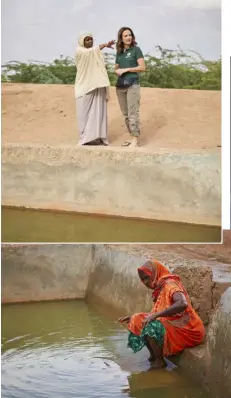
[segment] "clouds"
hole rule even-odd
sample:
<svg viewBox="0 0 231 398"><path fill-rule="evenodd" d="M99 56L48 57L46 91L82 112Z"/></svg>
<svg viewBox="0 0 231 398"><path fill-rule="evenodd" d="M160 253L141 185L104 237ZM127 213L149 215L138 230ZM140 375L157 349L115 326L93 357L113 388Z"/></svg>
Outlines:
<svg viewBox="0 0 231 398"><path fill-rule="evenodd" d="M138 41L144 52L154 52L155 46L159 45L169 48L176 48L177 44L186 49L190 48L199 52L206 58L215 59L220 56L221 39L220 26L221 15L220 2L216 0L128 0L117 0L117 2L101 0L2 0L2 58L3 62L15 59L22 61L33 59L44 61L49 61L57 57L61 54L73 56L79 33L88 30L92 31L97 42L101 43L116 37L118 29L122 26L129 26L135 31Z"/></svg>
<svg viewBox="0 0 231 398"><path fill-rule="evenodd" d="M166 8L185 9L198 9L202 10L215 9L221 9L221 0L162 0L161 5L162 8ZM136 1L137 5L139 4L138 3L145 7L146 6L150 7L154 9L157 5L158 7L158 1L154 3L153 1L149 0L144 0L141 2L137 0Z"/></svg>
<svg viewBox="0 0 231 398"><path fill-rule="evenodd" d="M172 5L172 7L176 7L186 9L199 9L203 10L212 9L221 9L221 0L169 0L168 2L169 6Z"/></svg>
<svg viewBox="0 0 231 398"><path fill-rule="evenodd" d="M72 5L71 9L73 13L77 13L83 11L85 11L91 7L93 7L93 0L84 0L82 1L78 1L76 2Z"/></svg>
<svg viewBox="0 0 231 398"><path fill-rule="evenodd" d="M202 10L215 9L221 9L221 0L162 0L160 3L159 1L145 0L139 1L141 0L134 0L133 2L136 6L140 6L144 8L155 9L161 6L162 9L168 8L183 9L198 9Z"/></svg>

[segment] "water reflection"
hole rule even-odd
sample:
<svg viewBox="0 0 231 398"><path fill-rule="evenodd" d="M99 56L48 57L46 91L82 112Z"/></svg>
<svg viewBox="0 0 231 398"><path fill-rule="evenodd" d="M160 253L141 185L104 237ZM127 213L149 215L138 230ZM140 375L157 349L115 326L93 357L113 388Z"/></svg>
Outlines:
<svg viewBox="0 0 231 398"><path fill-rule="evenodd" d="M9 398L49 398L53 397L72 398L90 398L94 397L105 398L124 398L128 397L139 398L170 398L179 398L206 397L198 394L199 390L192 387L181 376L179 372L168 372L164 370L155 371L149 370L149 365L145 351L136 356L128 351L126 347L126 333L114 321L107 318L81 301L71 301L67 302L60 302L2 306L2 397Z"/></svg>

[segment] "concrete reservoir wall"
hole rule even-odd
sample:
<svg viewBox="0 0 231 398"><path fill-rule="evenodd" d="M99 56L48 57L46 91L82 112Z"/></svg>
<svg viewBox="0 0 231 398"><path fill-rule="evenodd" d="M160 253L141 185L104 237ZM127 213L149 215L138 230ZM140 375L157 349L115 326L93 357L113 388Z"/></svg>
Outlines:
<svg viewBox="0 0 231 398"><path fill-rule="evenodd" d="M15 144L3 145L2 152L2 204L10 206L23 206L29 208L42 209L65 210L87 213L143 218L221 226L221 186L220 155L213 153L202 154L184 153L150 153L141 148L134 149L122 148L95 148L69 146L63 147L53 147L25 146Z"/></svg>
<svg viewBox="0 0 231 398"><path fill-rule="evenodd" d="M117 311L121 316L141 311L149 311L151 306L150 292L140 283L137 274L137 267L144 262L145 257L103 245L52 245L2 245L2 302L6 303L61 299L83 299L100 304L102 308ZM180 275L193 303L194 307L208 326L207 340L204 345L185 351L181 357L180 362L190 377L200 381L211 393L211 397L220 398L231 396L231 289L231 272L226 272L225 282L221 283L220 275L215 272L203 262L185 261L175 257L169 268ZM158 260L162 261L161 254Z"/></svg>

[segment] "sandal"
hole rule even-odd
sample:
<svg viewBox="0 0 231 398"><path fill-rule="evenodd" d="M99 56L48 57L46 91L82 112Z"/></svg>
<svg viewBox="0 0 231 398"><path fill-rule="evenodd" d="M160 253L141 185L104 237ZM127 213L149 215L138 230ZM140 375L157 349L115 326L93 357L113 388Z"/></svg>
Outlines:
<svg viewBox="0 0 231 398"><path fill-rule="evenodd" d="M102 138L100 141L100 145L104 146L108 146L110 145L103 140Z"/></svg>
<svg viewBox="0 0 231 398"><path fill-rule="evenodd" d="M130 144L132 143L127 141L123 143L122 146L126 147L132 145Z"/></svg>

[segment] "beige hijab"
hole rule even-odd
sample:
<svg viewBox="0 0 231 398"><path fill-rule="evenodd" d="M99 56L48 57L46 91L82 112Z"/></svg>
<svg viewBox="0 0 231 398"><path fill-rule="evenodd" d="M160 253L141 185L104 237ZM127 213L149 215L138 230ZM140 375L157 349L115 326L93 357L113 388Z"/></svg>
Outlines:
<svg viewBox="0 0 231 398"><path fill-rule="evenodd" d="M75 97L79 98L96 89L99 88L105 87L107 91L107 99L109 99L109 89L110 83L105 65L103 55L98 45L88 49L84 47L84 41L86 37L93 37L89 31L80 35L78 42L79 46L77 48L75 56L75 60L77 71L76 79L75 84Z"/></svg>

